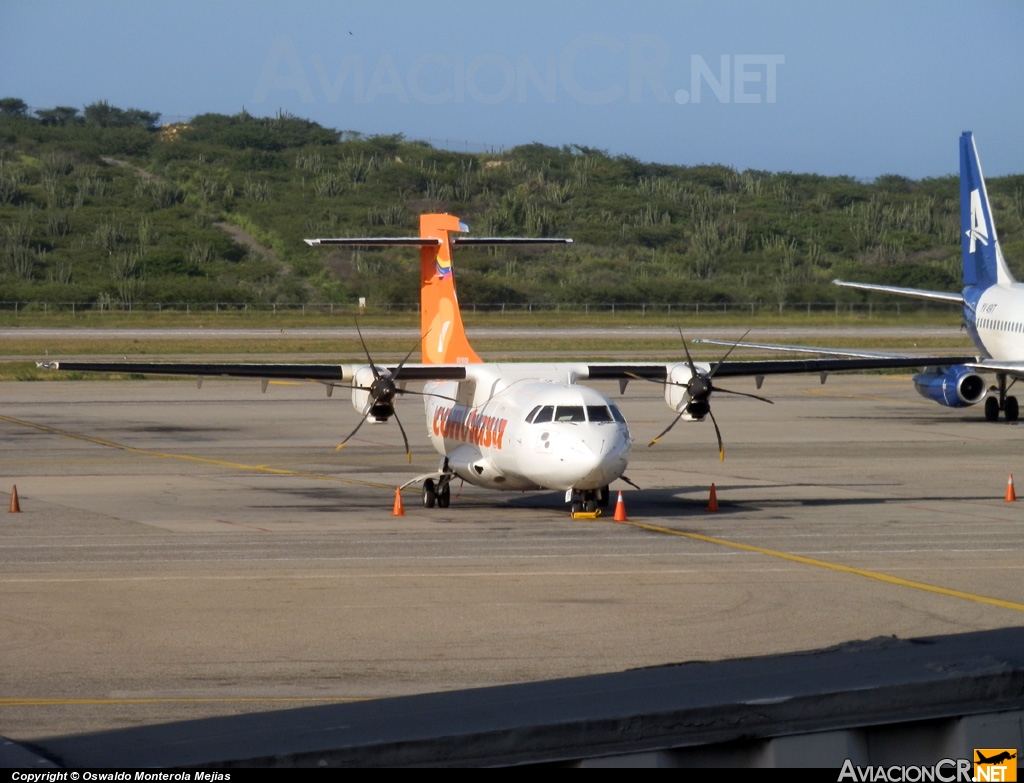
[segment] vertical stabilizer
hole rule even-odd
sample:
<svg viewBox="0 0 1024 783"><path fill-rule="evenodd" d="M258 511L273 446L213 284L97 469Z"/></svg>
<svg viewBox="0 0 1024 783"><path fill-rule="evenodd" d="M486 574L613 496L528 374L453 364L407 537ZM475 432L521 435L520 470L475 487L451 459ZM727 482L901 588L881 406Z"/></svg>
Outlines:
<svg viewBox="0 0 1024 783"><path fill-rule="evenodd" d="M981 167L972 133L964 132L960 139L960 189L961 235L964 287L975 286L985 288L995 285L1008 285L1016 282L1007 267L1000 248Z"/></svg>
<svg viewBox="0 0 1024 783"><path fill-rule="evenodd" d="M468 227L456 217L444 214L426 214L420 216L420 237L441 240L439 245L421 246L421 339L422 363L430 364L478 363L482 361L472 349L465 333L455 289L452 265L452 241L449 232L468 232Z"/></svg>

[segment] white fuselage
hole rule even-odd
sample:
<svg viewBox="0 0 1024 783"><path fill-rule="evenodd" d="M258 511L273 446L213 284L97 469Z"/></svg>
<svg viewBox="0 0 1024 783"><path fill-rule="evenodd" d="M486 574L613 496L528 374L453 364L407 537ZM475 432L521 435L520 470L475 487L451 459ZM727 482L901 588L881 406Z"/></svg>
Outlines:
<svg viewBox="0 0 1024 783"><path fill-rule="evenodd" d="M965 308L965 321L975 343L987 356L1004 362L1024 361L1024 284L1016 283L1009 285L993 285L983 291L972 314L969 308Z"/></svg>
<svg viewBox="0 0 1024 783"><path fill-rule="evenodd" d="M470 365L466 382L433 382L425 384L425 408L429 438L455 475L471 483L488 488L515 490L595 490L606 486L621 476L627 467L631 438L626 422L612 401L594 389L574 383L579 367L570 363L563 365L486 364Z"/></svg>

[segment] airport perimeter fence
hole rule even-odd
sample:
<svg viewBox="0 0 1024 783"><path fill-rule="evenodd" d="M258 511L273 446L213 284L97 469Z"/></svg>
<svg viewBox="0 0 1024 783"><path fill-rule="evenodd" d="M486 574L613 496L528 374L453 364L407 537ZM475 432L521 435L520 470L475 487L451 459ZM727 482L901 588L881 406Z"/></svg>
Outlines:
<svg viewBox="0 0 1024 783"><path fill-rule="evenodd" d="M764 302L604 303L459 303L463 312L512 314L529 313L570 313L668 315L728 313L743 314L805 314L866 315L940 310L949 311L949 305L933 305L925 300L904 302L797 302L781 304ZM419 312L419 303L389 303L377 305L340 304L224 303L143 303L104 305L94 302L48 302L0 301L0 312L26 313L113 314L128 312L202 314L214 313L290 315L357 315L365 313L398 313Z"/></svg>

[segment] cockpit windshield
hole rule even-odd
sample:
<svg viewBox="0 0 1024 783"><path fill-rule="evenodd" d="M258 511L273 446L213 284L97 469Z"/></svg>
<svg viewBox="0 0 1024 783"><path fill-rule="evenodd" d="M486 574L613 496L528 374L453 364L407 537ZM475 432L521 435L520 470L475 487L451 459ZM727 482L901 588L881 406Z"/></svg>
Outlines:
<svg viewBox="0 0 1024 783"><path fill-rule="evenodd" d="M586 421L584 410L584 406L572 406L560 405L556 408L554 421L559 422L568 422L573 423Z"/></svg>
<svg viewBox="0 0 1024 783"><path fill-rule="evenodd" d="M535 406L525 418L528 423L537 424L553 422L576 423L588 421L594 423L608 423L613 422L626 423L623 415L615 405L566 405L552 406Z"/></svg>

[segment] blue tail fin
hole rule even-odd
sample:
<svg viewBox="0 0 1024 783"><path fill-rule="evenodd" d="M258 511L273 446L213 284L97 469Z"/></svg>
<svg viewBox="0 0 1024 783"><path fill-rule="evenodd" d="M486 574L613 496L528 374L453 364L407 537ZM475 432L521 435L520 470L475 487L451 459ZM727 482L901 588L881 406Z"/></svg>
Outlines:
<svg viewBox="0 0 1024 783"><path fill-rule="evenodd" d="M960 189L961 235L964 287L977 286L985 288L996 284L1007 285L1016 282L1010 273L1001 252L985 184L972 133L964 132L960 138Z"/></svg>

